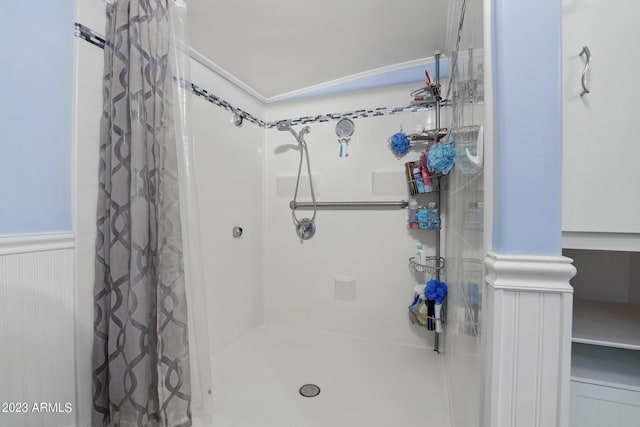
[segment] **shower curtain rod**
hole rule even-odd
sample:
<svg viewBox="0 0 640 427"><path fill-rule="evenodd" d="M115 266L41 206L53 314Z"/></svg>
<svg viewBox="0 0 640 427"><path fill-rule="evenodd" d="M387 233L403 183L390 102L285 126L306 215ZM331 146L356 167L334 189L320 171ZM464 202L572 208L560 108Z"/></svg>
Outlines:
<svg viewBox="0 0 640 427"><path fill-rule="evenodd" d="M400 201L363 201L341 202L319 202L315 203L316 209L330 209L334 208L347 210L348 209L395 209L405 209L408 205L408 200L402 200ZM289 204L290 209L314 209L314 203L312 202L299 202L291 201Z"/></svg>

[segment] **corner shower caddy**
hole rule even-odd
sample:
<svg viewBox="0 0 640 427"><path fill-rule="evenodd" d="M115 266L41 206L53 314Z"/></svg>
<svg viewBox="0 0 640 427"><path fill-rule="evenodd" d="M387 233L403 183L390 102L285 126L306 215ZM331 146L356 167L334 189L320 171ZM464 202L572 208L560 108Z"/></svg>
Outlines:
<svg viewBox="0 0 640 427"><path fill-rule="evenodd" d="M441 107L447 102L442 100L440 80L440 52L435 53L435 80L421 91L428 93L424 100L412 102L416 105L433 107L435 111L435 128L416 135L409 135L411 141L427 141L427 144L436 143L448 134L448 130L441 127ZM410 221L407 228L418 231L435 232L435 256L426 258L424 263L417 263L414 257L409 258L409 271L430 274L439 281L445 266L445 260L441 255L441 227L430 229L423 229L411 227ZM432 175L433 187L432 191L420 193L415 190L414 184L418 179L407 179L409 195L435 194L440 216L442 212L441 201L441 192L443 188L444 175ZM434 352L439 353L439 333L434 331ZM444 326L446 318L446 299L444 300L440 320ZM426 326L435 324L436 318L428 315ZM412 97L420 90L411 93Z"/></svg>

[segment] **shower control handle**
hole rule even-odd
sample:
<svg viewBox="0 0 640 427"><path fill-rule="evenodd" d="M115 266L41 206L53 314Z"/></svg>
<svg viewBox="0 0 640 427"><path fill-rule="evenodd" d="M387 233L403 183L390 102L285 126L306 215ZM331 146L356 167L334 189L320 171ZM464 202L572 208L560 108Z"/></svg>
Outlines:
<svg viewBox="0 0 640 427"><path fill-rule="evenodd" d="M239 226L234 226L232 230L232 234L234 238L240 238L243 234L243 228Z"/></svg>

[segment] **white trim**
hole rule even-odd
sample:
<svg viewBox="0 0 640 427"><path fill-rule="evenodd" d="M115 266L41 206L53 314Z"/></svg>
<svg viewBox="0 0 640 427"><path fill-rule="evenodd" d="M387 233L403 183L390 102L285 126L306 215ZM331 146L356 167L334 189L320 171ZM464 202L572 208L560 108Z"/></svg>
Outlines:
<svg viewBox="0 0 640 427"><path fill-rule="evenodd" d="M363 79L397 71L412 67L426 65L435 63L435 57L432 56L389 65L382 67L361 72L306 87L270 97L266 98L266 103L273 103L285 100L289 98L302 96L325 89ZM441 61L444 59L441 56Z"/></svg>
<svg viewBox="0 0 640 427"><path fill-rule="evenodd" d="M573 293L573 289L569 284L569 280L577 273L570 258L559 256L534 256L512 255L501 255L490 251L485 258L485 265L487 269L487 283L495 289L526 292L561 293Z"/></svg>
<svg viewBox="0 0 640 427"><path fill-rule="evenodd" d="M483 296L485 315L483 354L485 364L482 426L509 427L522 424L522 420L531 420L530 425L538 427L564 427L568 425L572 310L573 290L568 281L576 272L569 258L558 256L540 256L502 255L491 252L486 255L487 281Z"/></svg>
<svg viewBox="0 0 640 427"><path fill-rule="evenodd" d="M268 102L268 99L256 90L239 79L214 62L198 51L190 47L190 54L191 58L202 64L216 74L225 79L263 104Z"/></svg>
<svg viewBox="0 0 640 427"><path fill-rule="evenodd" d="M493 9L491 0L484 0L482 5L483 9L484 47L484 130L485 153L484 180L483 186L484 190L484 247L488 250L493 249L493 217L494 175L494 160L493 156L494 150L494 127L493 80L493 67L492 63L493 53L492 15Z"/></svg>
<svg viewBox="0 0 640 427"><path fill-rule="evenodd" d="M41 252L55 250L75 248L75 234L72 232L62 232L60 233L33 234L23 235L14 235L0 236L0 255L8 255L35 252Z"/></svg>
<svg viewBox="0 0 640 427"><path fill-rule="evenodd" d="M640 252L640 233L617 233L595 232L569 232L565 231L562 235L563 248L572 249L611 250L609 251L629 251Z"/></svg>
<svg viewBox="0 0 640 427"><path fill-rule="evenodd" d="M273 96L267 97L262 94L255 89L236 77L195 49L190 48L190 55L192 58L245 92L262 103L267 104L283 101L290 98L304 96L339 85L350 83L362 79L381 75L417 66L421 66L435 63L435 57L427 57L394 64L346 76L336 79Z"/></svg>

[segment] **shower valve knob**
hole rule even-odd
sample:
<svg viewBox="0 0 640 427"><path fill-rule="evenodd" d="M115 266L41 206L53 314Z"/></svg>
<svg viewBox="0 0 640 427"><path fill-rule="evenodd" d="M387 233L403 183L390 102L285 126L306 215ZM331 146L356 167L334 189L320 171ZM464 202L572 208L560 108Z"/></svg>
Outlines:
<svg viewBox="0 0 640 427"><path fill-rule="evenodd" d="M239 238L242 236L243 232L243 228L238 226L234 226L232 230L232 234L234 238Z"/></svg>

